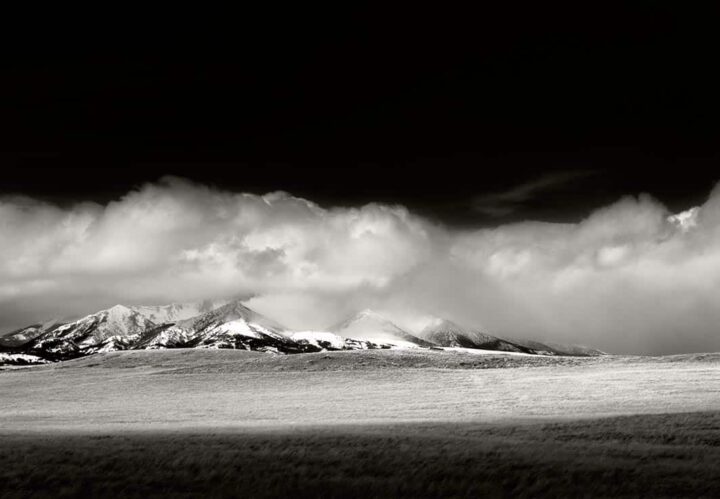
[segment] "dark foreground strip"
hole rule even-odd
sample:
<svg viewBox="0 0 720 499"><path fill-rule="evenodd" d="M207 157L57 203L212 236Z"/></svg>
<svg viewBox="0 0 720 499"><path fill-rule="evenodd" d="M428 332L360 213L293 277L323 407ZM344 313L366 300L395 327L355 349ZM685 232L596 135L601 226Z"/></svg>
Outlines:
<svg viewBox="0 0 720 499"><path fill-rule="evenodd" d="M0 497L151 497L172 495L178 497L357 497L600 496L720 496L720 413L693 413L672 415L637 416L547 424L504 425L456 424L382 425L265 430L171 431L155 433L108 434L7 434L0 436Z"/></svg>

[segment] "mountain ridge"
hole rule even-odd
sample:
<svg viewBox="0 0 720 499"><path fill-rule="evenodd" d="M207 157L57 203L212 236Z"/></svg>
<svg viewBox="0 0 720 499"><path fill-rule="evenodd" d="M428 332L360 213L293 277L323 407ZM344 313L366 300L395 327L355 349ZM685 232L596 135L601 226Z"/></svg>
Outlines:
<svg viewBox="0 0 720 499"><path fill-rule="evenodd" d="M182 348L223 349L243 349L278 354L288 354L338 350L413 348L433 348L438 349L459 347L510 353L526 353L538 355L603 355L600 351L575 346L562 350L539 342L508 340L496 337L475 329L463 327L447 319L438 319L417 335L410 333L379 313L369 309L363 310L338 323L325 331L296 332L249 308L239 300L156 306L134 306L116 305L67 323L51 322L41 325L33 325L17 331L32 331L37 336L22 344L0 344L0 351L6 364L19 363L33 363L28 359L37 359L37 363L66 360L102 352L130 350Z"/></svg>

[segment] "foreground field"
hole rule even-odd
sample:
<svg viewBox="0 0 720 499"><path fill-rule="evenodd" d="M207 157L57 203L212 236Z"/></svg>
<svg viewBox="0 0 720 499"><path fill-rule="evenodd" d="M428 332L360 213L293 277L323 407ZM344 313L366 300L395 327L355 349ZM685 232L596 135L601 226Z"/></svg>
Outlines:
<svg viewBox="0 0 720 499"><path fill-rule="evenodd" d="M65 363L0 372L0 427L6 431L65 430L109 430L246 427L250 426L406 422L499 422L637 414L720 410L720 364L717 357L665 359L660 360L616 358L597 359L482 356L453 352L358 351L283 356L237 351L170 350L103 354Z"/></svg>
<svg viewBox="0 0 720 499"><path fill-rule="evenodd" d="M512 425L454 424L420 424L257 429L224 432L170 431L164 432L29 434L4 436L0 448L0 497L157 497L171 495L181 497L471 497L494 496L713 497L720 495L720 415L716 413L685 414L625 417L567 423Z"/></svg>
<svg viewBox="0 0 720 499"><path fill-rule="evenodd" d="M430 351L364 351L275 356L253 352L180 350L107 353L54 365L0 371L0 496L148 496L168 494L190 497L221 495L247 496L314 495L333 497L385 496L572 495L718 496L720 492L720 356L712 354L665 357L546 358Z"/></svg>

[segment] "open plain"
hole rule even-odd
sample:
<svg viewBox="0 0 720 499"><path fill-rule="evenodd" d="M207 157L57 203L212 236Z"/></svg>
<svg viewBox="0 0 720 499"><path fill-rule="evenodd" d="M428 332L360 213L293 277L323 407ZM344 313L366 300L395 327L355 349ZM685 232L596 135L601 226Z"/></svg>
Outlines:
<svg viewBox="0 0 720 499"><path fill-rule="evenodd" d="M87 495L148 496L172 493L186 497L219 495L412 496L536 495L541 494L601 495L708 496L720 494L720 473L715 466L720 455L720 355L710 354L661 357L545 357L416 349L333 352L284 356L232 350L168 350L105 353L52 365L6 369L0 373L0 495L9 497L30 495L69 496Z"/></svg>

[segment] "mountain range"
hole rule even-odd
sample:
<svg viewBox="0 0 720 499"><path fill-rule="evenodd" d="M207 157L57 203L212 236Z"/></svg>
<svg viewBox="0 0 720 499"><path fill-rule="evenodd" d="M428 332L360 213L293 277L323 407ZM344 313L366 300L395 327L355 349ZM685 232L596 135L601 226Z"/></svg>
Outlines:
<svg viewBox="0 0 720 499"><path fill-rule="evenodd" d="M70 321L55 320L31 325L0 337L0 364L31 364L66 360L102 352L125 350L181 348L240 349L285 354L340 350L407 348L466 348L538 355L602 355L601 351L575 346L554 345L532 341L519 341L502 339L474 329L466 328L445 319L437 319L415 336L375 311L364 310L324 331L292 331L237 301L174 304L163 306L129 306L119 305Z"/></svg>

